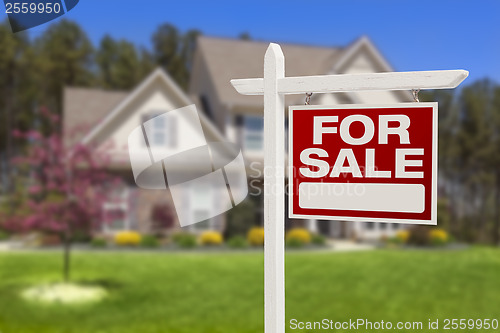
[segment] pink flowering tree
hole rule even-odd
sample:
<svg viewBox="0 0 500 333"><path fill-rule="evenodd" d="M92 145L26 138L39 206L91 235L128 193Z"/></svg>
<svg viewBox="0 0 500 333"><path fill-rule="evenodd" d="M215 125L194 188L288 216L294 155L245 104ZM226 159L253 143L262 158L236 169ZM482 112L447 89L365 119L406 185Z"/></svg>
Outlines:
<svg viewBox="0 0 500 333"><path fill-rule="evenodd" d="M70 254L73 237L78 232L92 230L98 228L103 221L102 202L109 200L110 190L118 184L118 179L112 176L102 167L106 160L105 156L88 146L81 144L75 144L70 147L66 147L59 131L55 130L49 135L44 135L42 131L33 130L25 132L15 131L13 135L28 142L28 148L24 156L16 158L14 162L20 171L26 174L26 180L24 200L18 200L17 207L18 213L14 212L4 219L7 227L17 232L36 231L58 234L63 242L64 252L63 276L65 281L69 280L70 266ZM40 112L41 117L57 128L59 123L59 118L43 108Z"/></svg>

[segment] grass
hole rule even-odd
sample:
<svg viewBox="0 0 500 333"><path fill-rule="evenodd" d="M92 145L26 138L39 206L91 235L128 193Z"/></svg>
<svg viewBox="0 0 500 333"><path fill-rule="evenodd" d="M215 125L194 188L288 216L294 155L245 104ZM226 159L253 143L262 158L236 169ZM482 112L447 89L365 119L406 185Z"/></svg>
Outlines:
<svg viewBox="0 0 500 333"><path fill-rule="evenodd" d="M34 253L0 253L0 333L34 333L77 332L81 333L128 332L135 333L170 332L263 332L263 253L221 253L199 254L173 253L90 253L80 252L73 255L73 280L107 286L110 296L99 304L72 306L55 305L45 306L28 303L19 296L22 290L37 283L59 280L61 267L61 254L52 252ZM361 318L373 321L423 321L425 326L429 319L462 318L500 318L500 249L484 248L457 251L409 251L382 250L353 253L321 253L299 252L286 254L286 320L319 321L326 318L338 321ZM293 331L287 323L287 333Z"/></svg>

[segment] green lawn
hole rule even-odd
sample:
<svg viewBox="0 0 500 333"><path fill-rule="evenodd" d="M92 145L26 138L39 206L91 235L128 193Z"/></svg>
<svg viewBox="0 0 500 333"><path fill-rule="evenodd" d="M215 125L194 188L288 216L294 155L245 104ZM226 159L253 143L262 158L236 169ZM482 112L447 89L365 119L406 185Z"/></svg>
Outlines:
<svg viewBox="0 0 500 333"><path fill-rule="evenodd" d="M43 306L27 303L18 296L22 289L37 282L58 280L60 274L61 254L52 252L36 253L0 253L0 333L13 333L77 332L86 333L117 332L143 333L156 332L263 332L263 256L262 252L210 254L160 253L86 253L80 252L73 255L73 280L102 283L110 289L110 296L100 304L70 307L56 306ZM286 254L286 318L302 321L317 321L327 318L338 321L361 318L373 321L420 321L427 323L428 319L463 318L500 318L500 249L474 248L468 250L446 251L409 251L383 250L353 253L318 253L300 252ZM288 332L300 331L287 328Z"/></svg>

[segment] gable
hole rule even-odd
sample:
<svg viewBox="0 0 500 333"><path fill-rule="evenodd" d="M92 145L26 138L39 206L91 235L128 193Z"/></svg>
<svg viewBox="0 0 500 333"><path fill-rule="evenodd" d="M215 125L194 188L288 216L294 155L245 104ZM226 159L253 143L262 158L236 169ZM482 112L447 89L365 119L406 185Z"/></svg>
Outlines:
<svg viewBox="0 0 500 333"><path fill-rule="evenodd" d="M381 72L380 67L366 51L360 49L360 52L354 55L346 65L346 66L343 70L343 74L351 74L368 73ZM393 91L385 91L382 90L378 91L358 91L350 93L351 97L358 103L392 104L401 102L400 96Z"/></svg>
<svg viewBox="0 0 500 333"><path fill-rule="evenodd" d="M393 69L379 51L367 37L363 36L357 40L345 50L344 54L340 57L335 65L330 69L335 73L341 74L342 73L347 73L348 69L353 70L353 68L360 68L358 73L362 73L361 70L365 69L371 72L384 72L393 71Z"/></svg>
<svg viewBox="0 0 500 333"><path fill-rule="evenodd" d="M144 89L135 95L133 99L122 108L119 115L114 117L105 124L92 139L92 143L96 145L98 149L106 149L111 156L112 160L117 163L124 162L128 162L129 158L128 151L130 143L131 148L137 149L141 144L140 142L128 141L129 134L148 120L161 114L186 106L186 103L178 98L174 92L160 80L157 79L150 84L147 89ZM204 133L198 131L188 119L181 114L169 118L169 123L161 124L161 127L156 130L162 141L158 142L150 142L150 146L159 146L163 141L165 149L174 151L187 140L192 141L205 141Z"/></svg>
<svg viewBox="0 0 500 333"><path fill-rule="evenodd" d="M393 69L370 40L366 37L362 37L345 50L344 54L330 71L330 73L341 74L354 74L367 73L388 72L393 71ZM355 103L373 103L377 104L386 103L396 103L412 101L411 94L407 91L359 91L350 93L350 99Z"/></svg>
<svg viewBox="0 0 500 333"><path fill-rule="evenodd" d="M128 135L147 120L160 114L194 104L164 71L159 68L153 72L140 84L114 107L103 114L97 122L79 142L89 144L98 150L105 150L107 154L111 156L112 162L124 163L128 164ZM204 138L208 141L224 141L224 138L211 122L202 112L198 112L197 123L202 125L202 131L192 130L195 124L184 118L184 116L175 117L175 124L169 124L163 136L171 138L172 142L182 143L180 136L189 141ZM66 103L71 106L71 100Z"/></svg>

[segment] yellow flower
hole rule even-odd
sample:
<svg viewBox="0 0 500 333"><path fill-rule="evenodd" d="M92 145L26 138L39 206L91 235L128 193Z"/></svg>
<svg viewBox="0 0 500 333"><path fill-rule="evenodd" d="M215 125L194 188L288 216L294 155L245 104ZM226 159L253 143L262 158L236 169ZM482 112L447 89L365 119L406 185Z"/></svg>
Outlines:
<svg viewBox="0 0 500 333"><path fill-rule="evenodd" d="M117 245L138 245L141 241L141 236L138 232L132 231L122 231L115 234L114 240Z"/></svg>
<svg viewBox="0 0 500 333"><path fill-rule="evenodd" d="M254 227L249 230L249 231L247 235L247 239L249 244L252 245L263 245L264 243L264 228L258 227Z"/></svg>
<svg viewBox="0 0 500 333"><path fill-rule="evenodd" d="M216 231L204 231L200 236L200 243L203 245L218 245L222 244L223 240L223 238L222 234Z"/></svg>
<svg viewBox="0 0 500 333"><path fill-rule="evenodd" d="M410 232L407 230L401 230L396 233L396 238L403 243L407 243L408 240L410 236Z"/></svg>
<svg viewBox="0 0 500 333"><path fill-rule="evenodd" d="M299 242L303 244L307 244L311 242L311 235L307 229L301 228L294 228L287 232L286 236L286 240L289 241L295 241Z"/></svg>
<svg viewBox="0 0 500 333"><path fill-rule="evenodd" d="M441 229L432 229L430 232L430 237L431 241L441 243L446 243L448 240L449 236L447 232L445 230Z"/></svg>

